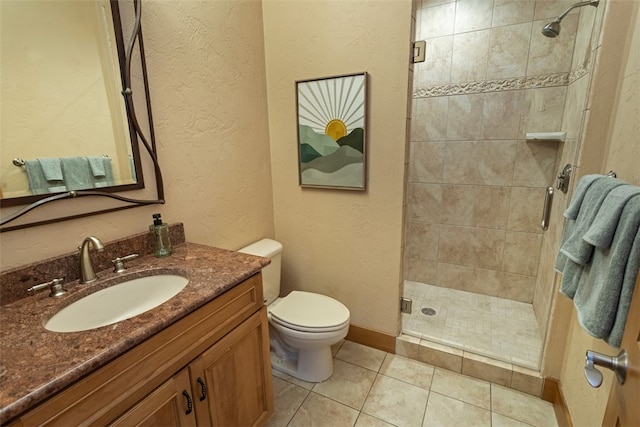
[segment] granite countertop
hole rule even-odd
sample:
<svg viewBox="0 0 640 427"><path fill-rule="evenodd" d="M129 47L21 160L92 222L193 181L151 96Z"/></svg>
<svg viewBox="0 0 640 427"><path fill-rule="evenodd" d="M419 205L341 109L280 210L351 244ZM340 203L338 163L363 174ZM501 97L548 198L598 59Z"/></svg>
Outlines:
<svg viewBox="0 0 640 427"><path fill-rule="evenodd" d="M77 281L65 284L67 292L62 298L49 298L47 290L3 306L0 312L0 340L2 353L0 360L0 425L24 412L50 396L100 367L256 273L269 263L268 259L191 243L182 243L174 247L172 256L164 258L156 258L150 255L127 262L126 273L117 274L109 270L98 272L98 281L89 285L81 285ZM43 327L45 321L62 308L89 294L119 282L154 274L178 274L189 278L189 283L179 294L163 304L138 316L110 325L88 331L67 333L50 332Z"/></svg>

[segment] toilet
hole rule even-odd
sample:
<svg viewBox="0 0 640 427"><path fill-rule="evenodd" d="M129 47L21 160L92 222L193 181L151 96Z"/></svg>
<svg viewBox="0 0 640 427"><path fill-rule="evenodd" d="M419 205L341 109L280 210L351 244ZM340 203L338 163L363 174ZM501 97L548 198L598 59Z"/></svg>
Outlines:
<svg viewBox="0 0 640 427"><path fill-rule="evenodd" d="M333 360L331 346L346 337L349 329L350 315L348 308L337 300L321 294L299 291L293 291L283 298L279 298L282 244L271 239L263 239L239 250L238 252L270 258L271 263L262 270L265 302L267 304L272 367L299 379L310 382L320 382L329 378L333 372Z"/></svg>

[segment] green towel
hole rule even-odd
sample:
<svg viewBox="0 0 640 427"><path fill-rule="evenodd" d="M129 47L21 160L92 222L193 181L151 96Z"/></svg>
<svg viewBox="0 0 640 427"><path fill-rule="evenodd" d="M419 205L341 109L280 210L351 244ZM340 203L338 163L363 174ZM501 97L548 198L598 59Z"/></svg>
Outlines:
<svg viewBox="0 0 640 427"><path fill-rule="evenodd" d="M25 166L29 183L29 187L33 195L40 194L45 194L50 193L63 192L67 190L63 182L54 180L50 181L47 180L39 160L25 160Z"/></svg>
<svg viewBox="0 0 640 427"><path fill-rule="evenodd" d="M92 173L95 178L104 177L105 173L104 161L105 157L99 156L91 156L87 158Z"/></svg>
<svg viewBox="0 0 640 427"><path fill-rule="evenodd" d="M576 263L582 265L586 264L590 260L593 250L593 246L584 240L583 238L592 225L605 199L612 190L619 186L626 185L625 182L611 177L601 176L601 178L595 180L585 193L572 233L568 237L561 246L560 252Z"/></svg>
<svg viewBox="0 0 640 427"><path fill-rule="evenodd" d="M583 237L584 241L589 243L595 247L607 248L611 245L616 229L618 223L624 207L629 200L640 193L640 187L626 184L613 189L606 197L594 221L588 231Z"/></svg>
<svg viewBox="0 0 640 427"><path fill-rule="evenodd" d="M97 164L97 160L99 160L101 164L101 168L94 168L91 162L91 158L89 158L89 162L93 173L94 187L97 188L112 186L115 184L113 175L112 166L112 162L110 158L106 157L99 157L93 162ZM96 172L97 171L102 174L97 176Z"/></svg>
<svg viewBox="0 0 640 427"><path fill-rule="evenodd" d="M589 174L591 175L586 175L581 178L580 179L575 189L570 203L568 208L563 214L566 218L575 220L577 217L583 202L585 196L587 191L590 187L596 180L604 178L604 176L599 174Z"/></svg>
<svg viewBox="0 0 640 427"><path fill-rule="evenodd" d="M61 160L64 182L68 190L77 190L94 188L94 179L91 172L89 164L87 159L83 157L71 157L67 158L62 158Z"/></svg>
<svg viewBox="0 0 640 427"><path fill-rule="evenodd" d="M619 180L601 175L586 175L579 182L569 207L565 213L567 219L562 238L561 247L556 259L554 269L562 275L560 292L570 298L574 298L583 271L583 267L591 258L593 251L593 246L583 240L583 237L592 225L603 202L607 195L615 188L625 184Z"/></svg>
<svg viewBox="0 0 640 427"><path fill-rule="evenodd" d="M640 264L640 194L630 199L624 206L617 225L611 246L607 248L595 248L592 261L584 267L575 293L574 302L577 312L579 322L588 333L595 337L603 339L609 344L615 347L619 347L621 342L630 303L634 290Z"/></svg>
<svg viewBox="0 0 640 427"><path fill-rule="evenodd" d="M568 208L563 215L566 219L563 233L561 241L561 248L572 234L575 226L575 221L578 216L584 198L587 191L596 180L603 178L603 175L597 174L584 175L579 181L578 181ZM564 276L564 272L568 258L563 253L559 252L553 269ZM579 273L574 267L571 272L567 271L567 276L571 273ZM573 292L565 290L571 294L565 294L573 299ZM562 289L560 290L564 293Z"/></svg>
<svg viewBox="0 0 640 427"><path fill-rule="evenodd" d="M38 161L43 172L45 179L50 182L54 181L63 181L60 159L58 158L39 158ZM61 184L58 182L57 185Z"/></svg>

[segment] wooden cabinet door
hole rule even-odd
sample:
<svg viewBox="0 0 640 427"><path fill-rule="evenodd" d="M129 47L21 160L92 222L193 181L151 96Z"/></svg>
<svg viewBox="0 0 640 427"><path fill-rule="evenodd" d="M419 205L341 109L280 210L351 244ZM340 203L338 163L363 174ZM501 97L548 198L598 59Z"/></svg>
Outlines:
<svg viewBox="0 0 640 427"><path fill-rule="evenodd" d="M625 383L621 385L614 379L602 425L607 426L640 426L640 405L638 404L640 395L640 275L636 282L634 293L629 310L623 337L621 348L627 350L628 360L628 369Z"/></svg>
<svg viewBox="0 0 640 427"><path fill-rule="evenodd" d="M188 368L184 368L180 372L157 388L150 394L110 425L114 426L196 426L196 421Z"/></svg>
<svg viewBox="0 0 640 427"><path fill-rule="evenodd" d="M248 319L206 351L189 365L191 386L195 393L196 414L198 426L248 426L261 425L273 414L273 397L266 306Z"/></svg>

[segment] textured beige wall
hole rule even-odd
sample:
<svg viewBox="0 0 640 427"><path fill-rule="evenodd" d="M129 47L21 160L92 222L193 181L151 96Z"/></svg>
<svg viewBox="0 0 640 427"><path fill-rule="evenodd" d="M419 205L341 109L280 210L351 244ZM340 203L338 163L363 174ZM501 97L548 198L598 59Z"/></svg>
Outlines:
<svg viewBox="0 0 640 427"><path fill-rule="evenodd" d="M266 0L263 4L265 37L276 238L283 243L283 295L294 289L319 292L337 298L351 310L352 324L394 335L398 332L399 289L401 278L403 184L408 90L411 17L411 1L295 1ZM302 189L298 184L295 90L295 81L299 80L353 73L369 72L369 108L367 136L368 182L366 192L311 189Z"/></svg>
<svg viewBox="0 0 640 427"><path fill-rule="evenodd" d="M273 217L270 170L261 3L253 1L217 1L180 2L144 1L143 27L153 109L160 161L164 175L167 204L163 206L151 206L0 234L0 263L4 270L74 250L85 235L95 235L107 241L147 230L153 212L161 212L166 222L184 222L188 241L235 249L260 238L273 235Z"/></svg>
<svg viewBox="0 0 640 427"><path fill-rule="evenodd" d="M604 14L602 37L598 31L590 42L592 59L595 63L590 81L582 82L575 93L576 99L582 100L584 107L578 111L568 104L565 117L573 117L578 120L575 144L568 146L564 158L574 158L578 166L574 176L574 184L580 176L590 173L602 173L615 169L620 179L640 186L640 179L637 160L640 152L640 142L637 137L639 127L640 67L640 22L638 13L639 3L613 0L599 5L607 8L595 15L595 28L600 27L598 22ZM604 384L598 389L590 388L583 376L585 350L593 350L610 355L616 355L618 350L588 335L579 325L572 303L559 295L553 309L545 365L545 374L559 378L575 426L600 426L613 379L611 372L604 370ZM567 342L562 349L561 342Z"/></svg>

